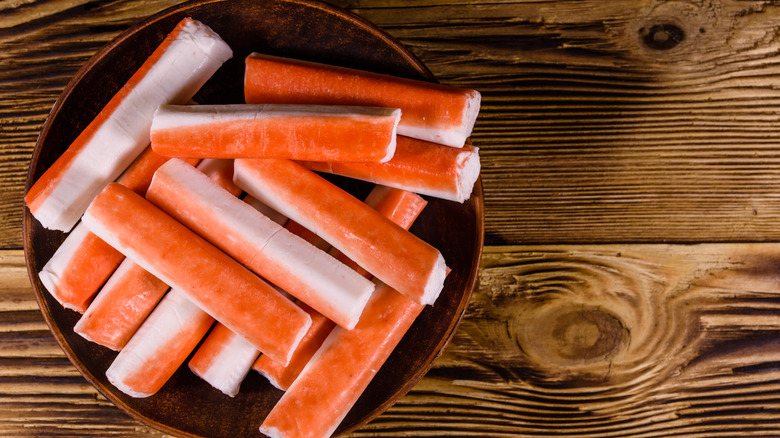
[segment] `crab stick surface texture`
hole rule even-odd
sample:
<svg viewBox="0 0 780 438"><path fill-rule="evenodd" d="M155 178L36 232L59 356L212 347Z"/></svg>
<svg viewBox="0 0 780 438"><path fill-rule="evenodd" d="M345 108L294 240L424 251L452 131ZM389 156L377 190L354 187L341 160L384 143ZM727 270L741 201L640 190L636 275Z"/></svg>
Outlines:
<svg viewBox="0 0 780 438"><path fill-rule="evenodd" d="M54 298L66 308L84 313L95 295L124 259L124 255L87 230L83 225L77 224L39 274L41 281ZM156 169L169 159L154 153L148 146L144 151L120 177L117 181L124 186L142 195L145 193ZM198 160L190 160L190 164L195 164Z"/></svg>
<svg viewBox="0 0 780 438"><path fill-rule="evenodd" d="M163 282L129 259L125 259L109 279L74 327L74 331L86 339L116 351L121 350L152 311L168 289L168 285Z"/></svg>
<svg viewBox="0 0 780 438"><path fill-rule="evenodd" d="M296 350L289 364L285 366L265 356L259 356L253 365L254 369L264 376L276 387L286 391L317 350L334 327L333 323L315 312L309 312L312 318L312 326ZM384 216L406 229L410 228L412 224L427 204L425 200L414 193L384 186L376 186L366 198L365 203L375 209ZM309 310L302 306L303 310Z"/></svg>
<svg viewBox="0 0 780 438"><path fill-rule="evenodd" d="M261 432L271 437L296 438L323 438L331 436L346 415L395 348L424 307L416 303L386 285L379 285L366 308L363 316L354 330L347 330L337 327L331 332L315 355L267 416L260 427Z"/></svg>
<svg viewBox="0 0 780 438"><path fill-rule="evenodd" d="M237 394L241 383L250 369L252 364L259 355L259 351L250 343L221 324L217 324L191 359L188 364L191 371L227 395L232 397Z"/></svg>
<svg viewBox="0 0 780 438"><path fill-rule="evenodd" d="M232 51L224 41L207 26L195 20L187 18L180 22L161 44L56 161L31 187L24 200L33 215L45 228L66 231L71 230L91 201L105 185L116 179L150 142L150 129L154 112L161 103L186 103L225 61L232 56Z"/></svg>
<svg viewBox="0 0 780 438"><path fill-rule="evenodd" d="M243 191L233 183L233 159L203 159L197 164L196 168L207 176L219 186L235 196L239 196ZM243 197L243 201L273 221L283 226L287 223L288 219L261 202L247 195ZM194 165L190 160L184 159L184 161Z"/></svg>
<svg viewBox="0 0 780 438"><path fill-rule="evenodd" d="M147 193L147 199L200 235L270 282L319 311L338 324L348 328L353 328L374 288L373 284L331 256L290 232L220 187L199 171L181 160L172 159L158 170Z"/></svg>
<svg viewBox="0 0 780 438"><path fill-rule="evenodd" d="M116 387L130 396L138 398L151 396L157 392L183 363L214 322L213 318L204 312L181 291L172 289L162 300L121 352L116 357L106 372L107 379Z"/></svg>
<svg viewBox="0 0 780 438"><path fill-rule="evenodd" d="M234 165L234 178L237 185L256 198L317 234L373 275L421 304L433 304L443 288L447 268L441 253L429 244L385 217L359 200L298 163L288 160L258 160L238 159Z"/></svg>
<svg viewBox="0 0 780 438"><path fill-rule="evenodd" d="M481 96L477 91L323 64L253 53L245 59L245 99L247 103L286 103L340 105L363 105L400 108L402 113L398 128L398 134L443 144L454 147L462 147L473 129L479 110Z"/></svg>
<svg viewBox="0 0 780 438"><path fill-rule="evenodd" d="M204 174L218 185L234 196L239 196L243 191L233 183L233 161L229 159L203 159L196 167L200 172Z"/></svg>
<svg viewBox="0 0 780 438"><path fill-rule="evenodd" d="M347 106L263 104L256 105L236 104L232 105L161 105L156 112L151 128L151 146L159 154L176 157L225 158L283 158L319 161L360 161L383 162L389 160L395 154L396 130L401 113L398 109L390 108Z"/></svg>
<svg viewBox="0 0 780 438"><path fill-rule="evenodd" d="M383 216L405 229L409 229L427 204L426 200L415 194L405 190L378 185L369 193L364 202L370 206Z"/></svg>
<svg viewBox="0 0 780 438"><path fill-rule="evenodd" d="M273 360L265 355L261 355L252 363L252 368L263 376L275 387L282 390L287 390L322 344L327 337L336 326L333 322L301 302L300 307L310 313L312 320L312 325L294 353L289 363L285 365Z"/></svg>
<svg viewBox="0 0 780 438"><path fill-rule="evenodd" d="M254 345L262 352L285 364L311 324L311 319L306 313L249 270L137 194L116 183L110 183L93 201L84 216L83 221L91 231L171 287L179 289L206 312Z"/></svg>
<svg viewBox="0 0 780 438"><path fill-rule="evenodd" d="M407 190L412 192L463 203L470 197L480 172L480 162L477 148L468 145L457 149L407 137L398 136L395 156L388 163L328 162L306 162L305 166L313 170L331 173Z"/></svg>

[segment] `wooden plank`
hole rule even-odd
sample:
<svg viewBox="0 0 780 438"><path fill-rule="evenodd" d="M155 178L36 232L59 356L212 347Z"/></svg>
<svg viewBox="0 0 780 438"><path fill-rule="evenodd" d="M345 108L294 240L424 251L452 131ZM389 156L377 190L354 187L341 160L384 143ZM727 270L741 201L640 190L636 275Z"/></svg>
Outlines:
<svg viewBox="0 0 780 438"><path fill-rule="evenodd" d="M780 433L777 415L780 408L780 344L776 335L780 326L780 244L735 244L731 245L628 245L487 247L483 259L480 286L452 343L430 372L407 397L357 435L372 436L570 436L575 437L770 436Z"/></svg>
<svg viewBox="0 0 780 438"><path fill-rule="evenodd" d="M651 245L554 245L485 248L478 287L454 339L423 380L398 404L352 436L379 437L414 436L446 437L459 436L506 437L513 436L641 437L690 436L767 436L780 434L780 366L780 243L747 243L743 244ZM65 422L84 436L122 435L139 436L150 431L116 410L82 379L58 350L53 338L32 323L35 314L0 304L0 322L23 315L20 329L0 324L0 435L57 436L56 423ZM16 268L24 260L21 251L0 251L0 284L22 284L27 275ZM10 334L19 339L32 339L39 344L20 356ZM28 285L0 291L0 303L11 303L3 294L32 294Z"/></svg>
<svg viewBox="0 0 780 438"><path fill-rule="evenodd" d="M537 243L763 241L780 239L780 204L776 202L779 189L780 135L774 127L780 119L780 92L776 87L780 65L780 43L775 36L780 25L780 4L762 1L719 0L707 4L653 1L465 1L429 0L421 2L332 0L374 22L412 49L444 83L477 88L483 93L483 109L472 140L481 148L486 202L486 240L488 244ZM30 154L45 115L71 76L100 47L139 19L176 2L35 0L16 8L18 1L0 4L0 218L0 248L19 248L23 183Z"/></svg>

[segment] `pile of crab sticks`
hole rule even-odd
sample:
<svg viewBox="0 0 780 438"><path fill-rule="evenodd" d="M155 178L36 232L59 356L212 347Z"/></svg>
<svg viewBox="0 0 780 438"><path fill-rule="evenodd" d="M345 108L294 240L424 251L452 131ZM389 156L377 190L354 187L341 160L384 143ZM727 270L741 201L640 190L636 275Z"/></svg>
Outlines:
<svg viewBox="0 0 780 438"><path fill-rule="evenodd" d="M119 352L105 374L116 388L134 397L153 396L189 357L188 369L225 394L233 397L252 368L285 392L259 428L271 437L330 437L424 307L435 303L450 269L439 251L407 230L428 203L420 194L462 203L469 198L480 171L478 148L465 144L479 112L480 95L477 91L256 53L245 58L244 104L199 106L190 99L233 53L230 47L209 27L188 17L179 24L59 158L33 185L24 199L31 213L45 228L70 233L38 275L49 293L63 306L82 314L73 330L90 341ZM321 177L324 171L376 184L367 198L362 201Z"/></svg>

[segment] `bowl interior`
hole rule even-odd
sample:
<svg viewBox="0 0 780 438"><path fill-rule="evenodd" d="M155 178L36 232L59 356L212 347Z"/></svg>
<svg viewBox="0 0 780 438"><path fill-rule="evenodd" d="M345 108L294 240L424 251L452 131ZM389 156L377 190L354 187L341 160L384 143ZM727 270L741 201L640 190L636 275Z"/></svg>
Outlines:
<svg viewBox="0 0 780 438"><path fill-rule="evenodd" d="M33 154L26 189L49 167L182 18L190 16L212 27L234 49L234 57L224 65L193 99L200 103L243 103L243 59L253 51L334 64L425 80L435 81L433 75L408 51L370 23L346 12L320 3L303 1L216 0L189 2L164 11L134 26L96 54L76 75L55 104L44 126ZM42 312L58 342L79 371L105 396L126 412L160 430L179 436L242 437L259 436L258 427L282 393L251 371L237 396L231 399L202 381L183 366L157 395L143 399L134 399L115 389L106 379L105 371L117 353L86 341L71 330L80 315L60 306L43 287L37 274L64 240L65 234L44 229L25 208L23 226L26 259L34 291ZM452 271L436 304L424 311L339 428L338 433L353 430L378 415L404 394L424 375L451 337L464 311L476 282L483 238L483 205L480 179L470 200L463 204L433 199L412 228L413 232L440 250ZM332 178L335 182L356 195L367 193L369 185L344 178Z"/></svg>

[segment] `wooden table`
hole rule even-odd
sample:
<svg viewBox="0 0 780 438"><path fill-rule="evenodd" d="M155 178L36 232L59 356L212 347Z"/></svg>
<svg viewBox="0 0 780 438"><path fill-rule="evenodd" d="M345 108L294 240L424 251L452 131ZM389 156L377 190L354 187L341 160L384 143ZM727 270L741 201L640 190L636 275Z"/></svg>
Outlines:
<svg viewBox="0 0 780 438"><path fill-rule="evenodd" d="M481 149L486 212L486 243L478 288L456 336L430 372L405 398L354 436L637 436L764 436L780 434L780 233L780 4L764 1L609 1L332 0L384 28L414 52L443 83L475 88L483 92L483 108L472 139ZM21 232L22 199L28 161L44 118L67 82L95 51L138 20L180 1L8 0L0 3L0 344L0 436L159 436L115 408L82 379L55 343L38 310L25 270Z"/></svg>

